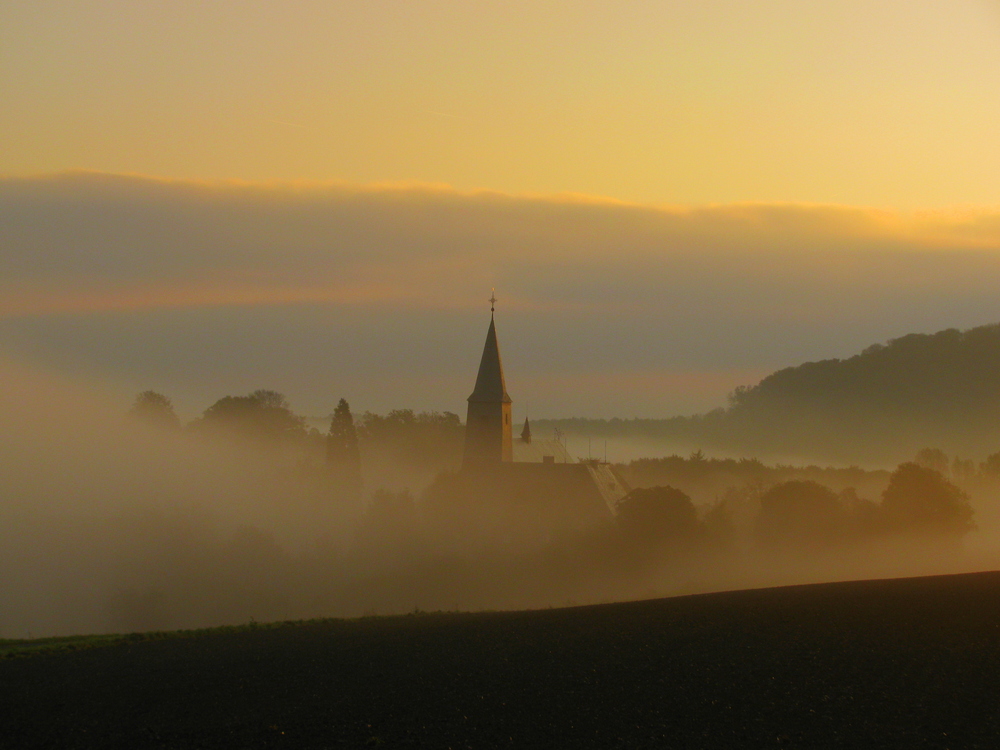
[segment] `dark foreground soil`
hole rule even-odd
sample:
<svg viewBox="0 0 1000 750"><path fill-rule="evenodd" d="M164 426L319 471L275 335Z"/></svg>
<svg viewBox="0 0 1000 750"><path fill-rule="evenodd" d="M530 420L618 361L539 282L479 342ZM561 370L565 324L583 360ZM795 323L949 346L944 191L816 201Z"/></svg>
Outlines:
<svg viewBox="0 0 1000 750"><path fill-rule="evenodd" d="M869 748L1000 748L1000 573L969 575L796 587L534 612L421 615L324 622L113 645L79 651L0 661L0 748L430 747L655 748L838 747Z"/></svg>

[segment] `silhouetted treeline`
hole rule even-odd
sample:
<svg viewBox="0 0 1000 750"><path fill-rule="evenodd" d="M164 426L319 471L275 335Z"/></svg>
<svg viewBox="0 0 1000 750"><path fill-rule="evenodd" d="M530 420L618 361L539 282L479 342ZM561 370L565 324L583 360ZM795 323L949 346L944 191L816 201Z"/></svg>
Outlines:
<svg viewBox="0 0 1000 750"><path fill-rule="evenodd" d="M578 419L536 421L536 429L547 430L558 427L565 432L596 437L625 436L655 438L718 450L865 463L895 463L928 443L939 445L948 451L982 455L1000 442L1000 323L961 331L952 328L933 334L912 334L871 346L853 357L810 362L780 370L752 386L738 387L730 396L729 406L701 415L668 419L600 420Z"/></svg>
<svg viewBox="0 0 1000 750"><path fill-rule="evenodd" d="M261 389L246 395L221 397L183 428L190 434L222 440L254 451L255 457L268 453L298 462L300 469L331 473L346 487L358 489L363 485L362 474L378 479L370 484L377 488L383 486L420 488L439 472L457 467L460 462L465 430L458 416L450 412L416 412L410 409L393 410L384 415L366 412L355 418L347 401L342 397L328 419L326 433L308 427L306 418L296 413L284 395L276 391ZM153 391L145 391L137 396L127 415L133 420L163 430L180 431L182 426L169 397Z"/></svg>
<svg viewBox="0 0 1000 750"><path fill-rule="evenodd" d="M699 450L686 457L675 455L659 458L638 459L618 468L632 487L667 485L677 487L689 495L699 504L711 503L736 488L751 486L765 487L794 480L811 481L827 485L839 492L850 487L868 496L878 496L888 480L889 472L884 470L866 470L858 467L838 468L831 467L775 465L769 466L757 459L730 459L708 458Z"/></svg>
<svg viewBox="0 0 1000 750"><path fill-rule="evenodd" d="M359 437L363 444L376 445L390 454L392 459L410 465L433 467L435 471L455 466L460 462L464 438L464 426L456 414L449 412L415 412L410 409L391 410L385 416L366 411L360 416Z"/></svg>
<svg viewBox="0 0 1000 750"><path fill-rule="evenodd" d="M626 545L618 554L625 558L660 556L685 557L694 553L731 555L742 549L752 549L762 554L781 553L807 560L823 558L849 547L859 560L887 544L915 543L939 553L943 549L956 549L963 537L976 528L970 496L936 470L908 461L891 473L877 501L861 497L852 486L837 492L814 480L788 480L742 493L730 491L699 514L689 494L669 485L633 489L619 504L616 523Z"/></svg>

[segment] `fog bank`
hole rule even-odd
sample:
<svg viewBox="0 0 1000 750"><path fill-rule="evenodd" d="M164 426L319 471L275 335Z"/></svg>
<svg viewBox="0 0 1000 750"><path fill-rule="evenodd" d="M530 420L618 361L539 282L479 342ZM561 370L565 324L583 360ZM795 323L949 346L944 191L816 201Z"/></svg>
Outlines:
<svg viewBox="0 0 1000 750"><path fill-rule="evenodd" d="M999 564L995 502L976 501L977 530L962 544L899 539L828 548L810 541L793 549L771 550L754 544L754 487L734 488L733 502L723 508L698 495L698 536L675 536L665 547L647 548L610 520L589 525L517 501L490 505L479 496L458 497L398 488L404 469L392 476L385 456L363 492L345 493L323 466L306 456L259 450L186 431L160 432L126 421L116 398L97 386L56 377L9 359L2 361L5 387L0 395L0 592L0 638L201 627L230 623L429 610L490 609L544 607L786 583L980 569ZM380 472L395 490L377 493ZM860 484L863 494L878 491Z"/></svg>

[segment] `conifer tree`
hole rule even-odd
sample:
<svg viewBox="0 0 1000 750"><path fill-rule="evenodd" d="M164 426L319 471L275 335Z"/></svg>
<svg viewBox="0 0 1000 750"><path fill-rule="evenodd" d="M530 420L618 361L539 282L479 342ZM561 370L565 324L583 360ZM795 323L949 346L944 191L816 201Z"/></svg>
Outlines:
<svg viewBox="0 0 1000 750"><path fill-rule="evenodd" d="M327 437L327 461L330 469L344 481L354 485L361 485L360 456L357 433L348 402L341 397L332 416L330 428Z"/></svg>

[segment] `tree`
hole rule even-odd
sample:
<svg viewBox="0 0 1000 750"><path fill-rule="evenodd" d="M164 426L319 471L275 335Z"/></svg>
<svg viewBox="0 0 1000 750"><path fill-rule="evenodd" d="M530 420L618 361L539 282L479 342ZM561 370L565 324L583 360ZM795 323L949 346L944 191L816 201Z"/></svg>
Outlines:
<svg viewBox="0 0 1000 750"><path fill-rule="evenodd" d="M331 424L326 439L326 452L328 465L339 477L353 485L360 485L361 481L360 464L360 456L357 433L348 402L341 397L331 419Z"/></svg>
<svg viewBox="0 0 1000 750"><path fill-rule="evenodd" d="M216 402L205 411L197 424L199 428L260 440L275 441L300 439L306 437L305 419L293 413L285 397L276 391L258 390L247 396L226 396Z"/></svg>
<svg viewBox="0 0 1000 750"><path fill-rule="evenodd" d="M251 393L249 397L262 409L271 409L283 411L290 411L290 406L284 395L276 391L264 389L258 389Z"/></svg>
<svg viewBox="0 0 1000 750"><path fill-rule="evenodd" d="M991 475L995 477L1000 477L1000 452L990 454L980 466L980 470L985 474Z"/></svg>
<svg viewBox="0 0 1000 750"><path fill-rule="evenodd" d="M974 529L973 514L968 495L949 481L939 471L914 463L903 463L894 471L882 496L882 512L890 531L925 535L960 536Z"/></svg>
<svg viewBox="0 0 1000 750"><path fill-rule="evenodd" d="M137 395L128 414L130 418L158 428L174 430L180 427L180 421L173 408L172 401L167 397L150 389Z"/></svg>
<svg viewBox="0 0 1000 750"><path fill-rule="evenodd" d="M855 488L849 486L839 493L838 501L847 515L850 533L857 539L869 539L884 531L884 522L880 506L870 499L859 497Z"/></svg>
<svg viewBox="0 0 1000 750"><path fill-rule="evenodd" d="M957 482L964 481L968 481L974 479L976 475L976 466L974 461L970 459L962 459L957 456L955 456L952 462L951 471L952 480Z"/></svg>
<svg viewBox="0 0 1000 750"><path fill-rule="evenodd" d="M755 529L758 540L767 545L788 545L795 546L830 542L842 537L846 523L846 512L836 494L824 485L808 480L794 480L775 485L761 496L761 505Z"/></svg>
<svg viewBox="0 0 1000 750"><path fill-rule="evenodd" d="M460 460L464 436L464 429L458 416L450 412L415 412L409 409L391 410L385 416L367 412L361 415L358 426L359 439L371 453L378 453L401 465L435 467L441 469L457 464Z"/></svg>
<svg viewBox="0 0 1000 750"><path fill-rule="evenodd" d="M415 500L409 490L405 488L399 491L393 491L385 489L379 489L372 493L367 511L369 517L381 523L387 523L409 521L416 510Z"/></svg>
<svg viewBox="0 0 1000 750"><path fill-rule="evenodd" d="M947 475L949 468L949 459L947 455L943 450L935 448L924 448L918 452L914 460L917 465L939 472L943 475Z"/></svg>
<svg viewBox="0 0 1000 750"><path fill-rule="evenodd" d="M660 547L679 542L692 540L701 529L691 497L680 490L668 485L634 489L618 503L618 524L627 536L649 547Z"/></svg>

